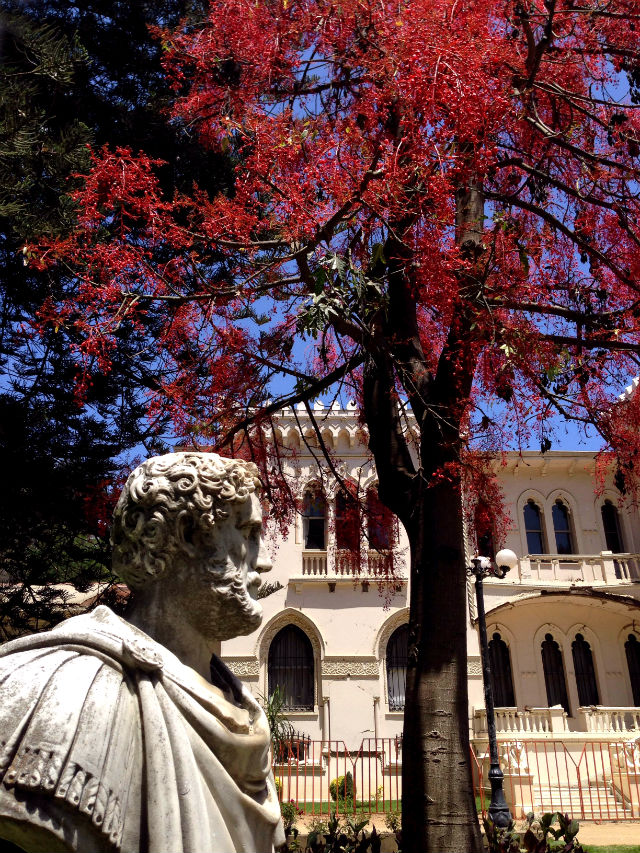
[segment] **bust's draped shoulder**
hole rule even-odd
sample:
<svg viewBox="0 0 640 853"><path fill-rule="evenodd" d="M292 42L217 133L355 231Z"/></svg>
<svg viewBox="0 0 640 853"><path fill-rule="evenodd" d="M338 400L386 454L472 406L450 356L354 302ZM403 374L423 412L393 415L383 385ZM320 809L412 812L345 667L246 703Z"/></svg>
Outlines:
<svg viewBox="0 0 640 853"><path fill-rule="evenodd" d="M103 606L90 613L69 620L50 632L18 639L0 648L0 815L32 821L36 804L40 822L62 841L60 849L77 850L89 840L94 850L202 853L206 851L270 851L283 840L279 807L269 763L269 731L264 713L246 690L234 703L157 643Z"/></svg>

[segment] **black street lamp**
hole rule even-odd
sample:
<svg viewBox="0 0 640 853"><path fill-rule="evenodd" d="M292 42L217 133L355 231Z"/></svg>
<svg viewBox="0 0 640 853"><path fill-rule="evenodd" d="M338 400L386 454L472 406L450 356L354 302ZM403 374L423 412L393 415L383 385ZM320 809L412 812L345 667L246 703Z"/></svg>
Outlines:
<svg viewBox="0 0 640 853"><path fill-rule="evenodd" d="M503 549L496 554L494 567L488 557L477 556L471 559L472 566L466 570L475 580L481 655L490 757L490 767L488 775L491 787L491 798L488 814L492 822L499 827L507 827L511 821L511 815L503 792L503 773L500 767L497 744L493 695L484 603L483 581L488 575L503 579L507 572L516 566L518 561L515 553L508 549Z"/></svg>

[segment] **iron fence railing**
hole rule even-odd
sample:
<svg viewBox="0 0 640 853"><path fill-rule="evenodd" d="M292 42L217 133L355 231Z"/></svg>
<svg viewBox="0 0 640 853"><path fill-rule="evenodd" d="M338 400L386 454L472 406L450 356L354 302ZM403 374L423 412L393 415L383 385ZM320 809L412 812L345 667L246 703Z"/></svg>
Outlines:
<svg viewBox="0 0 640 853"><path fill-rule="evenodd" d="M634 741L569 741L548 740L500 741L499 746L505 794L513 816L519 818L530 812L562 811L580 820L609 821L640 820L640 745ZM343 740L314 740L304 735L297 735L274 756L274 770L281 800L294 802L299 809L310 815L383 813L400 809L402 796L402 737L363 739L358 749L348 748ZM479 813L484 813L489 804L488 753L471 749L474 792Z"/></svg>
<svg viewBox="0 0 640 853"><path fill-rule="evenodd" d="M559 811L579 820L609 821L640 820L640 747L636 741L565 741L547 739L543 740L499 741L501 764L504 774L504 792L513 817L520 818L531 812L537 815L546 812ZM490 786L488 780L489 758L488 746L484 753L477 754L472 751L472 764L474 772L474 786L482 812L488 806Z"/></svg>

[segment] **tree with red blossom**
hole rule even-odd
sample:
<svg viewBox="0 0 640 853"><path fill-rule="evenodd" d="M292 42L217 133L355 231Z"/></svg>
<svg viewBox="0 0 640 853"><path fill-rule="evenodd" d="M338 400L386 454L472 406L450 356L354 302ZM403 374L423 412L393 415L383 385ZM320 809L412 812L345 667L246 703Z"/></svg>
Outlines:
<svg viewBox="0 0 640 853"><path fill-rule="evenodd" d="M402 520L411 545L410 635L404 735L403 836L407 852L481 850L469 768L463 486L475 461L470 448L493 452L536 437L549 449L552 414L593 426L620 460L618 484L630 490L639 459L640 394L617 405L617 394L638 370L640 343L640 47L640 10L635 0L411 0L400 2L281 0L213 1L205 18L174 31L158 31L174 91L173 118L207 151L225 153L233 162L234 180L229 188L214 194L199 186L165 195L160 186L158 161L128 149L99 149L76 199L79 225L71 235L25 247L34 264L68 271L67 297L44 304L39 322L72 328L82 336L75 353L80 365L107 373L127 328L153 353L158 385L149 391L150 417L172 415L177 433L225 450L258 453L261 430L277 410L343 386L358 399L378 474L380 500ZM419 435L414 451L405 418L409 406ZM264 471L267 481L277 467L271 458Z"/></svg>

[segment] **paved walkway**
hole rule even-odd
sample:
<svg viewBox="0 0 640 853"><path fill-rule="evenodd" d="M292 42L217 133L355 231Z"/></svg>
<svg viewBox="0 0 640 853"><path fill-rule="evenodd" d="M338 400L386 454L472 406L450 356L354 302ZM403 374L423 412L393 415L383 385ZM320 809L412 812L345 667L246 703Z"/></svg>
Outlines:
<svg viewBox="0 0 640 853"><path fill-rule="evenodd" d="M578 838L582 844L601 846L610 845L640 845L640 823L623 821L623 822L608 823L580 822L580 827Z"/></svg>

